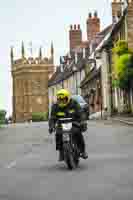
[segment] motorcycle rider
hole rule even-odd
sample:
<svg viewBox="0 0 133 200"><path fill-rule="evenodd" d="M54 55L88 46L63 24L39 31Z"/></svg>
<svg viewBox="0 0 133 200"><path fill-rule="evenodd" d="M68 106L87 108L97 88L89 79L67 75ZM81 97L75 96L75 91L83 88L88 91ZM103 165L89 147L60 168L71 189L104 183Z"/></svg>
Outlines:
<svg viewBox="0 0 133 200"><path fill-rule="evenodd" d="M88 156L85 150L85 145L84 138L82 134L82 131L86 131L87 127L86 129L87 126L82 118L82 112L80 106L76 101L72 99L69 91L65 89L61 89L56 93L57 101L52 107L49 122L49 132L51 135L55 127L55 124L58 118L72 117L74 122L73 123L72 132L75 139L80 150L82 159L83 158L87 160ZM59 150L59 161L61 161L63 160L62 141L62 135L60 130L57 130L56 133L56 150Z"/></svg>

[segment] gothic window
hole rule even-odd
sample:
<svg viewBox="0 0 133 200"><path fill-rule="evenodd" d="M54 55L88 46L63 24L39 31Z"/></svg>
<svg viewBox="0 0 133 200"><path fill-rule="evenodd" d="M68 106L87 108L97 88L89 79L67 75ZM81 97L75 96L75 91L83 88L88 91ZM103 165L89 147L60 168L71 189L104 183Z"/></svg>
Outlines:
<svg viewBox="0 0 133 200"><path fill-rule="evenodd" d="M24 94L27 95L28 89L28 81L26 80L24 80Z"/></svg>
<svg viewBox="0 0 133 200"><path fill-rule="evenodd" d="M32 90L34 95L38 95L40 90L40 80L38 79L34 80L32 80Z"/></svg>

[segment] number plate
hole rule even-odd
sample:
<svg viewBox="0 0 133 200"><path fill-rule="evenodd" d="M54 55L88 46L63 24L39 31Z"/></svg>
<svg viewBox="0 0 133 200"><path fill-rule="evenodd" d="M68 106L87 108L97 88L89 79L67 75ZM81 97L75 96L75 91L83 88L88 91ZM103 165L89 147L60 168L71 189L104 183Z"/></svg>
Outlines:
<svg viewBox="0 0 133 200"><path fill-rule="evenodd" d="M63 133L63 139L64 143L65 141L69 141L69 134L67 133Z"/></svg>
<svg viewBox="0 0 133 200"><path fill-rule="evenodd" d="M70 131L72 127L72 123L63 123L62 126L63 130L66 131Z"/></svg>

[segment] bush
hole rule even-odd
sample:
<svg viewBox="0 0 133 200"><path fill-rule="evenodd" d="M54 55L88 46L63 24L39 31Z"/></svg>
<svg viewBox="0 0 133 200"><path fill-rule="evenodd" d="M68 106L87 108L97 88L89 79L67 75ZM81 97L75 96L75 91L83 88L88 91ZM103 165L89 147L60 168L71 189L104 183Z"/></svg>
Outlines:
<svg viewBox="0 0 133 200"><path fill-rule="evenodd" d="M113 107L112 110L113 114L118 114L118 109L115 107Z"/></svg>
<svg viewBox="0 0 133 200"><path fill-rule="evenodd" d="M0 124L5 124L6 120L6 117L5 119L6 115L6 111L4 110L0 110Z"/></svg>
<svg viewBox="0 0 133 200"><path fill-rule="evenodd" d="M32 121L34 122L47 121L48 119L48 113L46 112L42 113L38 112L40 113L32 113Z"/></svg>
<svg viewBox="0 0 133 200"><path fill-rule="evenodd" d="M113 84L114 87L118 87L122 89L128 89L130 87L131 81L133 78L133 54L131 50L129 48L128 50L128 45L126 41L121 40L117 42L115 48L113 50L114 54L115 52L114 61L114 68L115 76L112 84Z"/></svg>
<svg viewBox="0 0 133 200"><path fill-rule="evenodd" d="M125 104L122 111L121 110L120 114L127 115L131 114L132 113L132 109L126 104Z"/></svg>
<svg viewBox="0 0 133 200"><path fill-rule="evenodd" d="M5 124L5 119L0 119L0 124Z"/></svg>
<svg viewBox="0 0 133 200"><path fill-rule="evenodd" d="M125 40L119 40L116 44L114 48L113 47L113 52L117 54L118 56L122 56L121 55L129 53L128 44Z"/></svg>

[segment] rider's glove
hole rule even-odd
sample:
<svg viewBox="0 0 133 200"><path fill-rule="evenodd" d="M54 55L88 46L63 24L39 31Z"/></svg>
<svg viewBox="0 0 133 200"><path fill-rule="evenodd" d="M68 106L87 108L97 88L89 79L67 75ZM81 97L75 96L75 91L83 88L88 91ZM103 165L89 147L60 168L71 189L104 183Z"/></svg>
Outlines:
<svg viewBox="0 0 133 200"><path fill-rule="evenodd" d="M81 131L84 132L87 130L87 123L83 122L85 123L81 123Z"/></svg>
<svg viewBox="0 0 133 200"><path fill-rule="evenodd" d="M50 127L49 130L49 134L52 134L53 130L54 129Z"/></svg>
<svg viewBox="0 0 133 200"><path fill-rule="evenodd" d="M53 130L54 132L55 126L52 122L52 124L50 124L49 129L49 133L52 134Z"/></svg>

